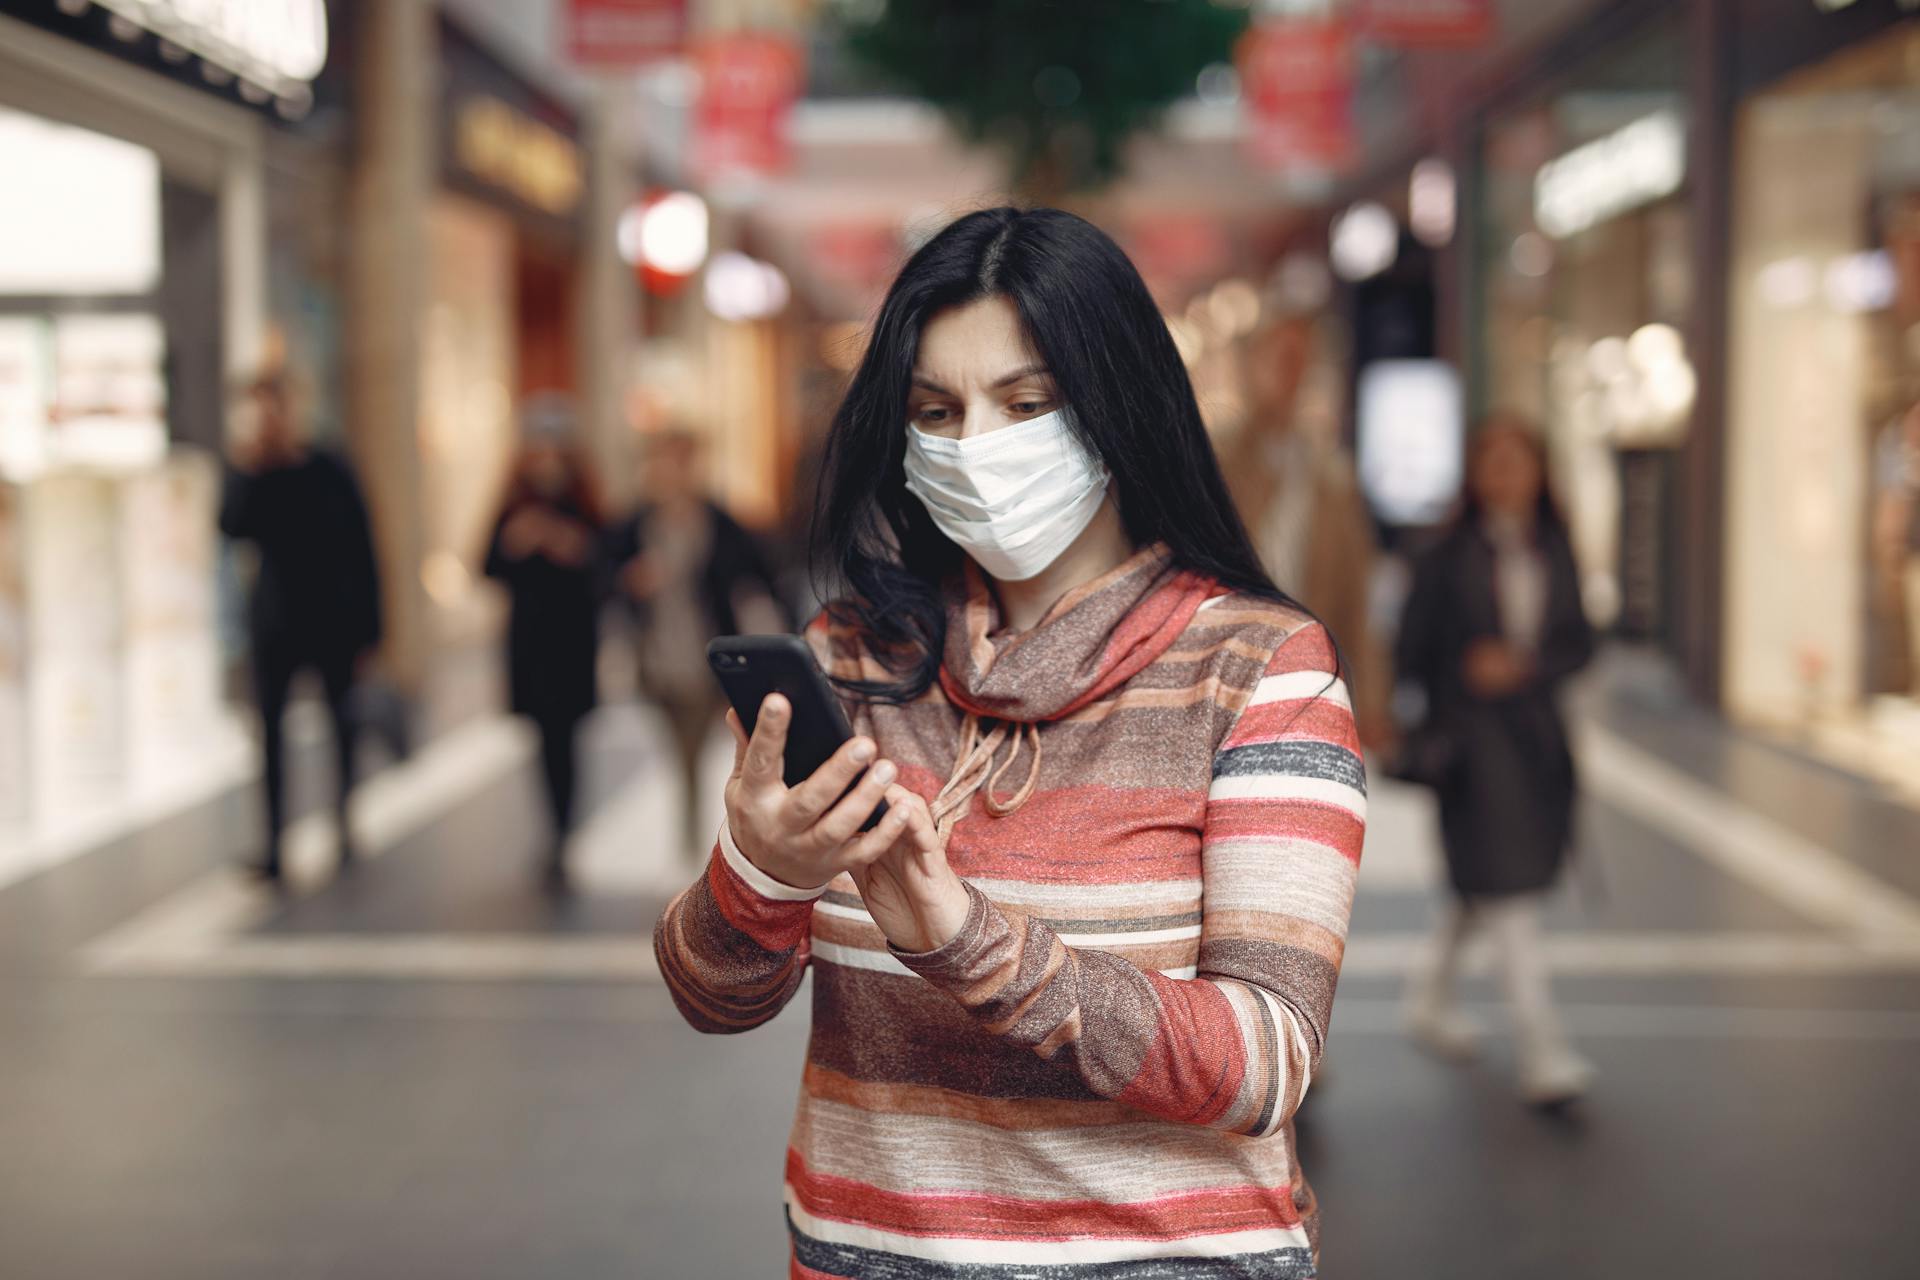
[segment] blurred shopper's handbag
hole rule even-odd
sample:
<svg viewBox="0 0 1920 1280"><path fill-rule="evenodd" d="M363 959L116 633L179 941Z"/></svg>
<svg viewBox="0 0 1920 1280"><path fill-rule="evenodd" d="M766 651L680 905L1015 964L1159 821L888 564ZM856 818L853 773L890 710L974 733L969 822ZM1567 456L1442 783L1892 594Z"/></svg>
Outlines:
<svg viewBox="0 0 1920 1280"><path fill-rule="evenodd" d="M1445 729L1429 718L1423 720L1403 736L1384 767L1387 776L1407 783L1440 789L1451 779L1460 761L1462 752L1458 740Z"/></svg>

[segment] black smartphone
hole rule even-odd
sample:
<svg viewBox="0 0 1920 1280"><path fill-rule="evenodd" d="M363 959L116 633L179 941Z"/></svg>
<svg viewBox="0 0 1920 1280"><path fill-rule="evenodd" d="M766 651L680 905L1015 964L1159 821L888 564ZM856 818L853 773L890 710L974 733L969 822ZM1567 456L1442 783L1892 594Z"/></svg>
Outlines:
<svg viewBox="0 0 1920 1280"><path fill-rule="evenodd" d="M712 640L707 647L708 662L748 735L753 733L760 705L768 694L782 693L792 707L784 758L784 780L790 788L808 778L853 735L835 692L803 639L792 635L728 636ZM859 829L868 831L886 814L887 804L882 800ZM864 776L864 771L847 787L850 792Z"/></svg>

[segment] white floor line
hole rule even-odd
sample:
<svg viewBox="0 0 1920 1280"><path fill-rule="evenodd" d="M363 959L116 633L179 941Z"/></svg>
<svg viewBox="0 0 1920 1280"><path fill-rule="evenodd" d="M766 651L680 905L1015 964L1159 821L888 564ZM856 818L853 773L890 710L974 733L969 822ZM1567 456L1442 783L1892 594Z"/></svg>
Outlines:
<svg viewBox="0 0 1920 1280"><path fill-rule="evenodd" d="M1563 976L1787 976L1912 971L1920 968L1920 939L1866 943L1819 933L1612 931L1550 934L1543 941L1551 971ZM1427 934L1362 934L1350 940L1341 969L1343 977L1405 976L1423 965L1432 941ZM1484 974L1491 970L1491 950L1484 945L1471 948L1464 963L1467 974Z"/></svg>
<svg viewBox="0 0 1920 1280"><path fill-rule="evenodd" d="M1769 1008L1746 1006L1565 1003L1556 1008L1569 1034L1580 1040L1630 1039L1920 1042L1920 1011L1807 1008ZM1400 1035L1403 1031L1403 1006L1396 1000L1365 1000L1341 998L1334 1003L1332 1041L1355 1035ZM1506 1010L1497 1004L1462 1004L1462 1009L1493 1037L1503 1034L1507 1026Z"/></svg>
<svg viewBox="0 0 1920 1280"><path fill-rule="evenodd" d="M325 979L347 977L399 980L636 980L656 977L650 938L552 935L431 934L233 936L227 921L207 918L211 910L197 917L159 917L142 932L119 931L88 949L89 968L96 973ZM1556 976L1726 976L1748 977L1920 972L1920 946L1869 948L1832 938L1791 934L1702 935L1619 933L1557 936L1547 940L1547 957ZM1349 948L1343 974L1349 977L1404 977L1421 963L1429 940L1423 934L1395 934L1358 937ZM1479 957L1469 959L1467 973L1486 971Z"/></svg>
<svg viewBox="0 0 1920 1280"><path fill-rule="evenodd" d="M1627 810L1731 876L1751 885L1808 919L1864 940L1920 940L1920 902L1828 849L1692 778L1602 727L1588 723L1578 735L1583 780L1595 795Z"/></svg>
<svg viewBox="0 0 1920 1280"><path fill-rule="evenodd" d="M356 789L351 814L362 858L374 859L441 816L463 800L518 768L532 755L532 731L507 716L470 722L429 744L409 760L380 773ZM269 888L243 880L231 867L216 867L88 945L82 963L95 972L132 969L160 958L199 956L234 944L234 936L258 925L273 913L279 895ZM306 894L327 882L337 844L332 816L314 813L291 824L283 835L287 893Z"/></svg>

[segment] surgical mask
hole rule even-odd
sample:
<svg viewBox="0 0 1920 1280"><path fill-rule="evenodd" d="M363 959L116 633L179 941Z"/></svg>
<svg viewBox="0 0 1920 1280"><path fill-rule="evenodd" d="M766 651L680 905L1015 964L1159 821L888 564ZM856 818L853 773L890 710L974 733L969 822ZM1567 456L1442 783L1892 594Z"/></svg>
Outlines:
<svg viewBox="0 0 1920 1280"><path fill-rule="evenodd" d="M1054 562L1090 523L1104 499L1111 475L1073 433L1063 409L964 440L933 436L910 424L904 463L907 488L922 502L936 526L992 576L1005 582L1032 579Z"/></svg>

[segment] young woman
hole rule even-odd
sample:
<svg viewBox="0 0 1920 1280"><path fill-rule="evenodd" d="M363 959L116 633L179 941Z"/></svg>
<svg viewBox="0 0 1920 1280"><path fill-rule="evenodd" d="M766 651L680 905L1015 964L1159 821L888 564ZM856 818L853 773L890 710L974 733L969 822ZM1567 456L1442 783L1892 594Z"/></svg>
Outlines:
<svg viewBox="0 0 1920 1280"><path fill-rule="evenodd" d="M787 790L779 766L790 707L770 697L750 742L740 734L722 833L705 877L669 906L654 934L661 970L687 1020L703 1031L740 1032L774 1017L813 967L813 1033L785 1170L794 1277L1049 1276L1152 1274L1162 1277L1313 1275L1318 1209L1295 1159L1291 1123L1326 1037L1364 826L1365 784L1348 697L1329 635L1267 581L1230 504L1183 367L1149 292L1116 244L1086 221L1059 211L1000 208L964 216L912 256L888 294L831 435L819 527L847 593L807 630L817 656L847 696L858 735L812 778ZM891 809L871 834L857 828L882 797Z"/></svg>
<svg viewBox="0 0 1920 1280"><path fill-rule="evenodd" d="M1428 703L1426 734L1442 759L1436 772L1443 842L1455 902L1437 940L1434 964L1412 987L1408 1028L1423 1044L1446 1058L1470 1055L1476 1030L1453 1003L1453 982L1469 935L1484 928L1496 940L1517 1037L1522 1094L1531 1103L1554 1106L1577 1098L1588 1087L1592 1068L1569 1047L1552 1009L1538 923L1541 899L1557 878L1572 839L1575 778L1568 738L1556 702L1562 682L1589 661L1594 646L1567 531L1545 483L1544 454L1537 434L1516 420L1496 417L1474 435L1462 511L1450 531L1417 566L1396 646L1399 678L1422 687Z"/></svg>
<svg viewBox="0 0 1920 1280"><path fill-rule="evenodd" d="M531 718L539 731L543 777L554 834L544 868L549 883L559 888L566 879L565 848L573 826L577 727L597 702L596 663L601 580L599 547L602 519L597 487L586 462L572 442L573 412L566 398L551 394L532 397L522 412L525 441L513 469L485 560L485 573L503 583L511 599L507 654L512 711Z"/></svg>

